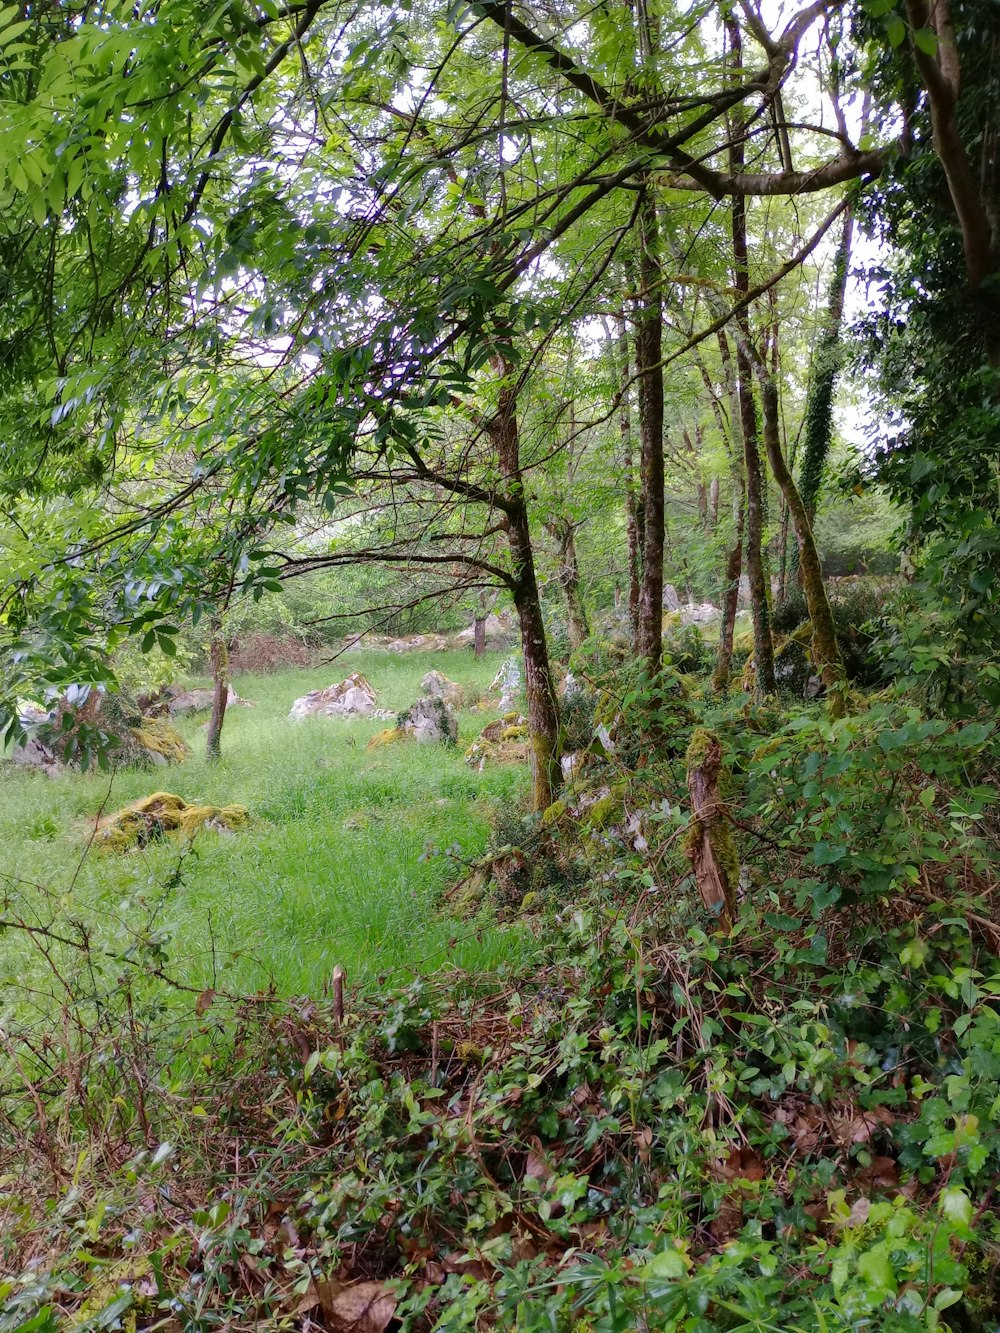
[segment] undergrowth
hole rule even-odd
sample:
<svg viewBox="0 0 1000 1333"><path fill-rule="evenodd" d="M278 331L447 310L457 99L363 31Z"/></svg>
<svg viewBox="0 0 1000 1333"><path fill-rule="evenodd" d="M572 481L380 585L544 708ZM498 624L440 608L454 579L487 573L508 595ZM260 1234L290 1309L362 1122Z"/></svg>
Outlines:
<svg viewBox="0 0 1000 1333"><path fill-rule="evenodd" d="M528 972L437 972L394 988L285 1001L170 988L168 941L138 931L133 958L97 964L86 938L57 946L79 960L46 1038L26 1020L4 1035L5 1331L77 1327L252 1328L623 1333L627 1330L947 1330L986 1333L1000 1326L1000 1230L994 1210L1000 1167L1000 1033L994 735L988 722L949 724L890 699L833 723L813 709L780 716L736 699L725 705L682 698L669 680L650 689L625 668L601 681L597 734L559 806L541 816L503 817L481 862L474 914L510 910L534 926L541 954ZM739 903L731 930L706 913L694 874L685 755L694 725L712 727L726 759L717 805L739 854Z"/></svg>

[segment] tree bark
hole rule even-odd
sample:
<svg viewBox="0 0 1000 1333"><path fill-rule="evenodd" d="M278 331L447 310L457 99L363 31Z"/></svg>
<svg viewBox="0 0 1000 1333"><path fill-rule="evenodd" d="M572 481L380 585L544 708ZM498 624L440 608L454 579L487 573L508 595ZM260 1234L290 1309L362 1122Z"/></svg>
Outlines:
<svg viewBox="0 0 1000 1333"><path fill-rule="evenodd" d="M536 811L544 810L555 800L561 781L559 754L559 710L551 671L534 561L534 554L520 462L520 447L515 389L506 384L501 387L497 411L485 428L496 449L500 472L505 484L508 498L504 521L511 554L511 587L519 622L525 671L525 689L528 713L527 719L532 753L532 805ZM500 374L508 375L509 368L497 358L495 364Z"/></svg>
<svg viewBox="0 0 1000 1333"><path fill-rule="evenodd" d="M590 635L589 623L580 588L579 568L575 545L575 524L568 516L564 515L545 524L557 543L559 560L559 579L566 603L568 637L572 649L578 648Z"/></svg>
<svg viewBox="0 0 1000 1333"><path fill-rule="evenodd" d="M477 659L483 657L486 651L486 626L487 620L486 616L477 614L474 619L474 655Z"/></svg>
<svg viewBox="0 0 1000 1333"><path fill-rule="evenodd" d="M632 422L630 399L630 363L626 323L623 312L618 318L619 376L619 426L622 449L622 463L624 479L628 573L629 588L628 595L629 618L633 648L638 651L639 636L641 583L643 556L642 527L639 502L636 491L633 467Z"/></svg>
<svg viewBox="0 0 1000 1333"><path fill-rule="evenodd" d="M785 460L780 440L778 388L773 377L761 366L765 446L772 471L784 497L796 537L802 586L812 627L812 660L828 692L831 712L838 716L845 708L845 670L808 513Z"/></svg>
<svg viewBox="0 0 1000 1333"><path fill-rule="evenodd" d="M214 622L210 650L213 679L213 700L206 741L207 758L212 761L217 760L221 757L221 738L228 700L229 684L229 660L228 649L220 622Z"/></svg>
<svg viewBox="0 0 1000 1333"><path fill-rule="evenodd" d="M800 480L799 490L810 521L814 520L818 497L833 435L833 400L841 357L841 331L853 233L853 215L850 209L845 214L842 232L835 256L826 317L813 360L805 412L803 453L799 472Z"/></svg>
<svg viewBox="0 0 1000 1333"><path fill-rule="evenodd" d="M728 430L721 403L716 399L710 378L705 370L704 377L711 394L718 427L725 443L730 465L734 541L727 557L721 600L723 612L715 671L713 675L713 692L721 694L729 688L736 616L738 611L739 583L742 572L745 529L745 486L739 402L735 370L728 340L723 330L719 330L718 339L728 399Z"/></svg>
<svg viewBox="0 0 1000 1333"><path fill-rule="evenodd" d="M644 183L639 215L640 269L640 290L637 304L636 367L639 380L641 463L644 550L639 609L638 653L645 661L650 678L657 674L661 665L664 532L663 383L662 354L662 271L660 259L658 222L655 200L648 183Z"/></svg>
<svg viewBox="0 0 1000 1333"><path fill-rule="evenodd" d="M732 835L726 821L726 804L720 795L719 782L722 765L722 749L720 740L714 732L698 728L693 734L686 758L688 788L692 810L692 821L685 842L685 849L705 907L729 931L736 916L740 865Z"/></svg>
<svg viewBox="0 0 1000 1333"><path fill-rule="evenodd" d="M744 305L735 319L739 335L736 353L736 373L744 454L746 495L746 563L751 597L754 637L755 694L760 697L776 693L773 646L770 627L769 593L763 558L763 536L766 508L766 494L760 459L757 414L753 391L753 369L750 357L751 336L747 309ZM731 217L734 287L744 297L750 290L747 242L746 203L744 196L735 195L732 202ZM732 116L732 136L729 149L730 167L734 173L741 171L744 164L744 118L740 110ZM730 16L726 21L736 73L742 70L742 50L739 24Z"/></svg>

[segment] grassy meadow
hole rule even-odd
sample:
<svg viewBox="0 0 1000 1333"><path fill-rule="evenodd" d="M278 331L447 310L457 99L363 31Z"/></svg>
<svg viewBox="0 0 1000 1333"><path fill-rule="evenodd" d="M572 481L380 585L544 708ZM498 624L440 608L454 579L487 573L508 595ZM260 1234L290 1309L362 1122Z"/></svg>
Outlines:
<svg viewBox="0 0 1000 1333"><path fill-rule="evenodd" d="M281 996L319 994L339 963L351 984L365 986L454 963L475 973L522 960L531 944L525 932L458 921L439 911L441 891L459 875L454 856L472 859L485 849L490 807L520 801L528 783L523 767L495 767L479 775L463 762L463 749L490 716L473 710L460 715L460 747L401 744L365 751L369 738L387 723L316 718L294 723L286 718L293 699L360 669L374 685L383 708L404 708L418 695L420 678L433 667L464 685L488 686L502 657L493 653L477 663L469 652L406 654L357 652L324 667L234 679L234 687L256 707L233 707L227 712L220 763L205 762L204 715L177 723L194 753L184 765L147 772L67 774L55 780L5 765L0 770L0 884L10 912L39 922L75 918L117 949L139 928L161 933L171 975L189 984L252 994L273 985ZM169 790L190 801L247 806L253 823L235 836L201 832L186 849L169 840L126 855L85 850L95 816L158 790ZM24 982L26 944L13 934L0 944L0 978Z"/></svg>

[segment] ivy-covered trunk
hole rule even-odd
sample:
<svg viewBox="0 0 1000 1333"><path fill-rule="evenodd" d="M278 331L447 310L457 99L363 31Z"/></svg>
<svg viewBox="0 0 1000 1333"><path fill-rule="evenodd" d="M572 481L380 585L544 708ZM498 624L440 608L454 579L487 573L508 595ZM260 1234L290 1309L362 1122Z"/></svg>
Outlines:
<svg viewBox="0 0 1000 1333"><path fill-rule="evenodd" d="M799 489L810 523L815 515L817 501L833 436L833 408L834 392L841 361L841 331L853 232L853 214L848 208L836 253L825 321L812 361L803 432L804 437Z"/></svg>
<svg viewBox="0 0 1000 1333"><path fill-rule="evenodd" d="M636 489L634 469L631 402L630 397L630 361L627 329L624 312L617 317L618 375L619 379L619 429L622 452L622 469L624 485L628 576L629 583L628 594L629 622L633 647L638 651L642 568L643 562L643 528L641 503Z"/></svg>
<svg viewBox="0 0 1000 1333"><path fill-rule="evenodd" d="M638 654L644 659L651 677L658 673L661 661L664 533L663 384L662 351L662 268L660 259L658 222L654 195L648 182L644 182L639 216L640 264L640 289L636 313L636 367L639 384L640 427L644 549L639 608L639 631L636 645Z"/></svg>
<svg viewBox="0 0 1000 1333"><path fill-rule="evenodd" d="M207 732L206 751L208 760L218 760L221 756L221 738L229 693L229 660L228 649L220 621L215 621L213 625L210 652L213 680L213 695L212 708Z"/></svg>
<svg viewBox="0 0 1000 1333"><path fill-rule="evenodd" d="M511 554L511 590L518 615L524 664L527 717L532 756L532 805L535 810L544 810L555 800L561 781L559 746L559 710L551 671L534 560L534 554L520 462L520 445L516 409L516 393L512 386L505 385L501 388L497 410L487 425L487 430L496 450L500 473L506 486L504 523Z"/></svg>
<svg viewBox="0 0 1000 1333"><path fill-rule="evenodd" d="M843 710L845 675L843 660L837 641L832 612L808 513L804 502L787 465L780 441L778 388L773 377L762 370L762 390L765 446L772 471L784 497L795 534L802 586L812 627L812 660L829 694L831 711L838 713Z"/></svg>

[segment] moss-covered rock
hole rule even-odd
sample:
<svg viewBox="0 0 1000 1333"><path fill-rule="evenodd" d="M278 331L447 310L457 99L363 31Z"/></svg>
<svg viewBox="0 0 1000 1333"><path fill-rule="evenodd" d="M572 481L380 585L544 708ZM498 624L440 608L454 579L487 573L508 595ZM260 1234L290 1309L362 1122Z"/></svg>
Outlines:
<svg viewBox="0 0 1000 1333"><path fill-rule="evenodd" d="M160 756L168 763L182 763L190 754L189 748L179 733L164 717L144 718L138 727L130 728L130 734L143 749L151 754Z"/></svg>
<svg viewBox="0 0 1000 1333"><path fill-rule="evenodd" d="M127 805L121 810L99 821L95 843L99 849L123 852L141 849L151 842L169 836L190 840L203 828L220 832L233 832L247 824L249 816L245 807L239 805L217 806L190 804L172 793L158 792Z"/></svg>

